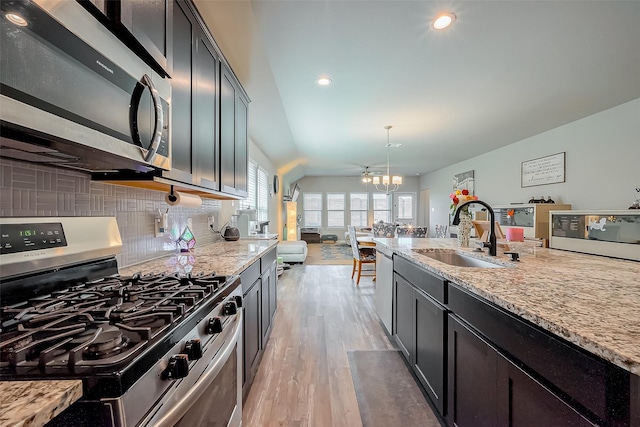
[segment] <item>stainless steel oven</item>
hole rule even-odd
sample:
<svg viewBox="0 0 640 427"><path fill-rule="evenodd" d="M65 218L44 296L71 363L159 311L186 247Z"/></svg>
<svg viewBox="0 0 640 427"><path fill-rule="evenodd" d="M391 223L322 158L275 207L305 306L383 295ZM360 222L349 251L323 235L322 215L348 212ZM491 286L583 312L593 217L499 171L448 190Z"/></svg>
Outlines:
<svg viewBox="0 0 640 427"><path fill-rule="evenodd" d="M78 379L83 381L83 397L49 423L48 427L78 425L111 427L192 426L212 426L239 427L242 422L243 295L239 276L220 276L211 270L181 276L170 272L126 276L118 275L115 254L122 246L115 217L1 218L2 238L0 244L0 381Z"/></svg>
<svg viewBox="0 0 640 427"><path fill-rule="evenodd" d="M91 171L127 169L149 171L155 168L170 169L169 106L171 91L168 79L163 78L121 42L76 1L54 0L3 0L1 21L0 93L2 134L0 155L20 160L64 166Z"/></svg>
<svg viewBox="0 0 640 427"><path fill-rule="evenodd" d="M191 379L185 379L170 390L158 405L157 412L152 413L148 419L142 421L140 426L175 427L209 426L234 427L240 426L242 422L242 387L241 383L242 373L242 314L240 313L233 325L227 327L228 331L224 337L219 337L223 346L212 345L203 358L204 363L199 367L189 368Z"/></svg>

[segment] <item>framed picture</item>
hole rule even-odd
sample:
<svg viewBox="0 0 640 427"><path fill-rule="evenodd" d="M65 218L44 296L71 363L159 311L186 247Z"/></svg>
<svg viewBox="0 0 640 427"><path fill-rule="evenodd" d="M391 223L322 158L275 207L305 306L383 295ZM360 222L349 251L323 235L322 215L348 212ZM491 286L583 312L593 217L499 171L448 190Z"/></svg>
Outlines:
<svg viewBox="0 0 640 427"><path fill-rule="evenodd" d="M474 195L474 170L465 172L454 175L453 184L453 190L464 190L464 189L468 190L470 195Z"/></svg>
<svg viewBox="0 0 640 427"><path fill-rule="evenodd" d="M565 182L565 152L561 152L556 154L526 161L522 162L521 167L521 188L541 185Z"/></svg>

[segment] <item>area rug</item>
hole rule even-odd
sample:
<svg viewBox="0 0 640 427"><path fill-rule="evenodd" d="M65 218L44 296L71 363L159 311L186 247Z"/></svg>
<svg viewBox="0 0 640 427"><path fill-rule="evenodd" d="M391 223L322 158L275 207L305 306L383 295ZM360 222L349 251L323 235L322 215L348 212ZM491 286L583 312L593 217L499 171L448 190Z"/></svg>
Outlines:
<svg viewBox="0 0 640 427"><path fill-rule="evenodd" d="M363 427L386 427L391 426L414 427L440 427L440 424L401 357L399 351L387 350L380 351L348 351L348 358L361 416Z"/></svg>
<svg viewBox="0 0 640 427"><path fill-rule="evenodd" d="M314 243L307 246L308 250L307 259L305 260L305 264L312 265L352 265L353 261L353 257L350 245L339 243Z"/></svg>

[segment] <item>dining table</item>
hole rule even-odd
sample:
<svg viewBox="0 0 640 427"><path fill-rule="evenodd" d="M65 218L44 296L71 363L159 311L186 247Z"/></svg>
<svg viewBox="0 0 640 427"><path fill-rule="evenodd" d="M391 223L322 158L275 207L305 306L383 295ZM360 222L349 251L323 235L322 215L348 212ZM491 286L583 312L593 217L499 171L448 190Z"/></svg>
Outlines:
<svg viewBox="0 0 640 427"><path fill-rule="evenodd" d="M375 248L376 244L373 239L373 236L358 236L360 237L356 237L356 238L358 245L363 246L371 246Z"/></svg>

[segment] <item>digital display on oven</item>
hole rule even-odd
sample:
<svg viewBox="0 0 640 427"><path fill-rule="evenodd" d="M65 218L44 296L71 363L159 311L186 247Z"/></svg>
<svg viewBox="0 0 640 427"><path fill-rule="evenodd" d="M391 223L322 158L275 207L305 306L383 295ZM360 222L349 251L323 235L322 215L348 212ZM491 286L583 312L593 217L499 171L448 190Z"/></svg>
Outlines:
<svg viewBox="0 0 640 427"><path fill-rule="evenodd" d="M8 254L67 246L63 228L61 223L33 223L31 224L2 224L0 231L1 237L0 254Z"/></svg>

